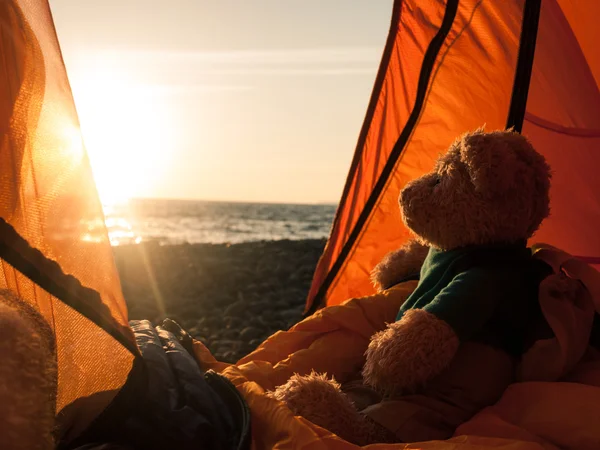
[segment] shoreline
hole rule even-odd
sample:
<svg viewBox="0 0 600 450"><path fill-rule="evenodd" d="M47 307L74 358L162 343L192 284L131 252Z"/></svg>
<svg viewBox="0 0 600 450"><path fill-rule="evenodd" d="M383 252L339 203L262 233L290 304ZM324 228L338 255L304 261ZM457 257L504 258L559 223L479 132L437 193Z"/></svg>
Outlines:
<svg viewBox="0 0 600 450"><path fill-rule="evenodd" d="M325 239L291 240L261 241L234 244L189 244L159 245L153 242L112 247L129 313L129 319L147 319L156 324L166 317L173 319L194 337L202 341L220 361L234 362L254 349L266 338L277 331L287 329L301 319L314 271L326 243Z"/></svg>

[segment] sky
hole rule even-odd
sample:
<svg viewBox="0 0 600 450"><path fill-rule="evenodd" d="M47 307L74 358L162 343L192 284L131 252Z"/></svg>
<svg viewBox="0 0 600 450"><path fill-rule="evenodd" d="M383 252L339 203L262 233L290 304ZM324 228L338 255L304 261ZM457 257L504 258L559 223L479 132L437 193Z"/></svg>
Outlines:
<svg viewBox="0 0 600 450"><path fill-rule="evenodd" d="M135 197L293 203L338 203L374 83L389 26L393 0L102 0L49 0L94 174L102 201L108 203Z"/></svg>

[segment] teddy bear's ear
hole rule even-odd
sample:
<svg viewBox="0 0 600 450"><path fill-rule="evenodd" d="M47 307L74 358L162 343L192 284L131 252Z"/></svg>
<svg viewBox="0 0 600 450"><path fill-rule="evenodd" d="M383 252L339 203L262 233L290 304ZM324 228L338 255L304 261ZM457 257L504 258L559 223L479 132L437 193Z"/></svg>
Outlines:
<svg viewBox="0 0 600 450"><path fill-rule="evenodd" d="M489 193L491 187L494 186L494 190L502 190L507 181L499 172L500 156L497 148L499 144L488 137L481 128L473 132L469 133L462 136L457 143L460 150L460 158L466 167L468 173L476 191L480 193ZM511 152L509 151L506 156L509 156Z"/></svg>
<svg viewBox="0 0 600 450"><path fill-rule="evenodd" d="M540 190L547 189L549 174L548 168L542 156L537 153L526 139L518 133L509 130L486 133L481 128L473 132L465 134L458 142L461 160L465 165L477 192L493 197L504 193L526 179L539 178Z"/></svg>

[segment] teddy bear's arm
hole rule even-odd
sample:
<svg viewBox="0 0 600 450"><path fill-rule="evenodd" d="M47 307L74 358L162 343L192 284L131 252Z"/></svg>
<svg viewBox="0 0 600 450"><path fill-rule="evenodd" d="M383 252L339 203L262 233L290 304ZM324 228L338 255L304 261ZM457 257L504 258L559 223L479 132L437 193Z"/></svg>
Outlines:
<svg viewBox="0 0 600 450"><path fill-rule="evenodd" d="M410 276L418 276L422 265L429 251L429 247L424 245L414 239L409 241L398 249L390 252L375 266L370 275L371 280L378 293L388 289Z"/></svg>
<svg viewBox="0 0 600 450"><path fill-rule="evenodd" d="M489 320L499 299L497 282L500 281L484 271L474 270L459 274L446 287L442 289L430 303L422 307L407 310L399 321L391 324L384 330L373 336L366 354L366 361L363 371L363 377L365 382L384 394L392 395L416 389L437 375L451 363L461 342L467 339Z"/></svg>

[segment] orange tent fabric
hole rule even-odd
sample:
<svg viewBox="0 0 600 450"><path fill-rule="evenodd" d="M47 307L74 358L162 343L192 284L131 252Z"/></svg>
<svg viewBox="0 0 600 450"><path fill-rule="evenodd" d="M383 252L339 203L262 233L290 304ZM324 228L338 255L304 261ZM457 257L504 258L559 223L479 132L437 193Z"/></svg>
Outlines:
<svg viewBox="0 0 600 450"><path fill-rule="evenodd" d="M600 7L597 2L558 0L510 0L504 1L454 0L425 2L399 0L395 2L389 36L367 114L329 240L316 271L307 303L307 311L312 312L321 306L338 304L349 298L373 294L368 275L373 266L389 251L401 246L408 239L408 232L401 222L397 202L399 192L408 181L430 170L434 161L458 135L483 125L490 130L514 126L527 136L553 167L554 175L551 197L552 214L532 242L546 242L600 264L600 179L597 174L600 170L600 54L595 43L600 42L600 33L595 23Z"/></svg>
<svg viewBox="0 0 600 450"><path fill-rule="evenodd" d="M129 376L137 350L128 327L127 312L106 231L103 214L82 140L73 100L48 4L44 1L5 0L0 4L0 288L9 289L39 310L55 331L59 374L58 401L59 436L75 435L83 429L110 403ZM79 409L67 408L78 403Z"/></svg>

